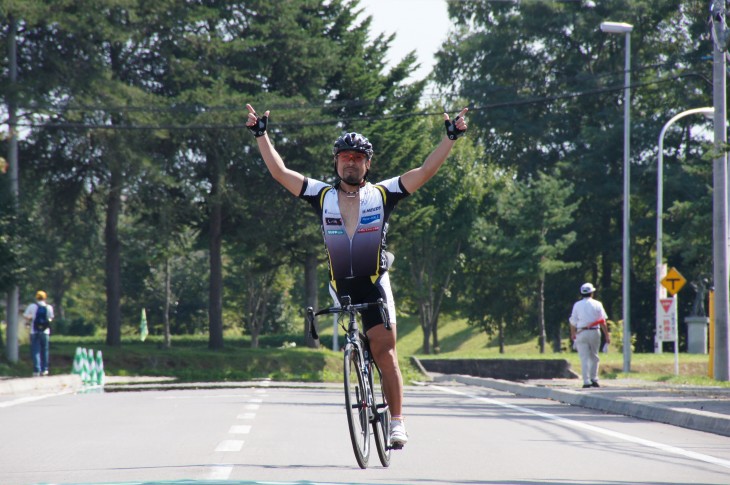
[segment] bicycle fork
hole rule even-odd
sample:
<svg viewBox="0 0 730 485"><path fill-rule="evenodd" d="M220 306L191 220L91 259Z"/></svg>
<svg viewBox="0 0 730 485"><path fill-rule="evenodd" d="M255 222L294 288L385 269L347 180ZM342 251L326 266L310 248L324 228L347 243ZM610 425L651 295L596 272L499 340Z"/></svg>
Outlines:
<svg viewBox="0 0 730 485"><path fill-rule="evenodd" d="M359 396L359 388L358 391L358 402L357 407L358 411L362 411L364 408L367 412L367 422L373 422L376 417L373 412L373 391L371 387L370 373L366 362L369 357L367 351L363 349L359 343L348 337L348 341L356 352L359 357L358 360L358 364L360 368L360 373L363 378L363 389L366 391L364 396Z"/></svg>

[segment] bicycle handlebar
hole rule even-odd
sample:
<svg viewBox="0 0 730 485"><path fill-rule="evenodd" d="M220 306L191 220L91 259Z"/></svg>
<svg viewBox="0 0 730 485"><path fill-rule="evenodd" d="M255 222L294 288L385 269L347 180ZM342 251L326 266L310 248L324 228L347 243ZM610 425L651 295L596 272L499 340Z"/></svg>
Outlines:
<svg viewBox="0 0 730 485"><path fill-rule="evenodd" d="M319 339L315 323L315 317L326 314L345 313L353 313L357 311L369 309L375 307L379 309L380 315L385 328L390 331L392 329L387 308L383 299L379 298L376 302L372 302L359 304L350 304L351 298L346 295L342 297L342 305L321 309L315 312L312 307L307 307L307 320L309 324L310 333L313 339Z"/></svg>

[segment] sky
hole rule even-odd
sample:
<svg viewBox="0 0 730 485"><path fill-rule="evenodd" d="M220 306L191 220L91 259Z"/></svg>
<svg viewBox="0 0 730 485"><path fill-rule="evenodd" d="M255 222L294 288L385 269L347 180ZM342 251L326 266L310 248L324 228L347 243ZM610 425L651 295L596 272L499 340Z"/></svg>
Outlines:
<svg viewBox="0 0 730 485"><path fill-rule="evenodd" d="M365 9L364 13L373 17L371 32L376 33L396 34L388 56L388 62L391 67L411 51L415 50L421 67L411 76L410 80L420 80L430 73L435 62L434 54L446 38L450 24L447 14L447 0L360 0L360 6Z"/></svg>

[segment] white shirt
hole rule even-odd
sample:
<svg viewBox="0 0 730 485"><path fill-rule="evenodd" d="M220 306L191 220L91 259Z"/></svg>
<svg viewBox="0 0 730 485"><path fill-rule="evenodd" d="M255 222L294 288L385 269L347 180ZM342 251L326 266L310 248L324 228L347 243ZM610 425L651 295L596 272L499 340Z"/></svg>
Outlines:
<svg viewBox="0 0 730 485"><path fill-rule="evenodd" d="M47 307L47 314L49 322L53 320L54 316L53 307L44 301L39 301L36 303L31 303L26 309L23 316L30 319L31 325L30 333L35 333L33 329L33 323L39 305ZM50 327L43 332L50 334Z"/></svg>
<svg viewBox="0 0 730 485"><path fill-rule="evenodd" d="M571 325L579 329L590 327L598 321L607 319L608 317L601 302L591 298L583 298L574 304L569 321Z"/></svg>

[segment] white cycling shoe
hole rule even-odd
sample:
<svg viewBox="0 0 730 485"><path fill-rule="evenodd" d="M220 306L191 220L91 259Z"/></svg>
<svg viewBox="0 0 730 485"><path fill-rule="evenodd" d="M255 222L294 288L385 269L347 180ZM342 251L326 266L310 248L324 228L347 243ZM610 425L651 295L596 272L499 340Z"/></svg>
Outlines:
<svg viewBox="0 0 730 485"><path fill-rule="evenodd" d="M400 449L408 442L408 437L403 420L392 420L390 423L390 438L391 446L396 449Z"/></svg>

